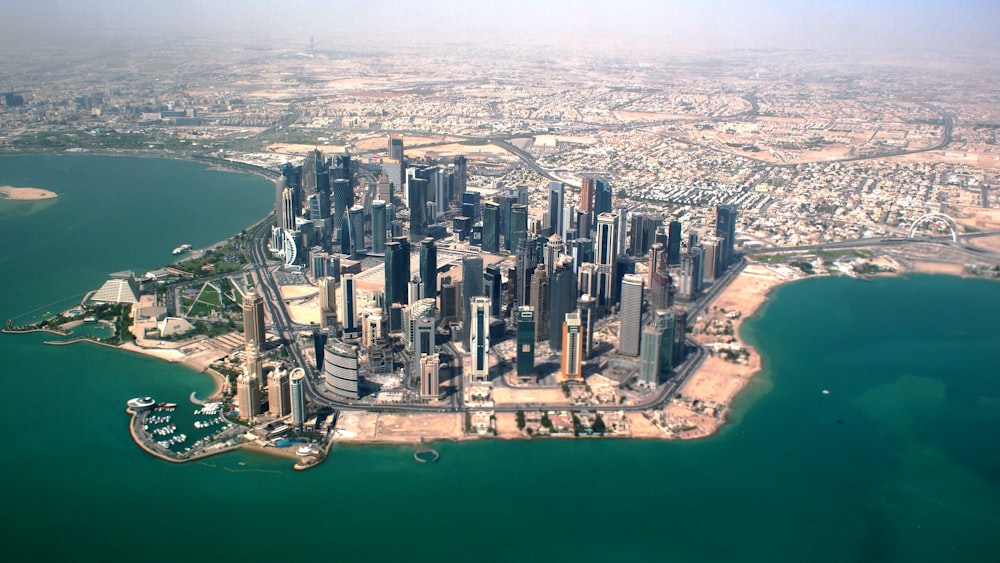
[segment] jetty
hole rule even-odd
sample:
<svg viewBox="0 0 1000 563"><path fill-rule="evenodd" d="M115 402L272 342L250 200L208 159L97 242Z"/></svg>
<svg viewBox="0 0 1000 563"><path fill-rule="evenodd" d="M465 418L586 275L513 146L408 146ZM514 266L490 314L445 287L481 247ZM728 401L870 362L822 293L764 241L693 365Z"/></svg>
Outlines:
<svg viewBox="0 0 1000 563"><path fill-rule="evenodd" d="M425 438L421 437L418 449L413 453L414 460L420 463L432 463L437 462L440 458L440 453L426 445ZM426 454L430 454L431 458L424 457Z"/></svg>

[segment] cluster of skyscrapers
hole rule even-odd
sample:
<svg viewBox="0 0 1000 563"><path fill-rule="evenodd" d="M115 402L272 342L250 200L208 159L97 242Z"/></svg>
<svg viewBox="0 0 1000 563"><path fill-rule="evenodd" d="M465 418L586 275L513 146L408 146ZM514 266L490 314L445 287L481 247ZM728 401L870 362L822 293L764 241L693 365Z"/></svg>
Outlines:
<svg viewBox="0 0 1000 563"><path fill-rule="evenodd" d="M605 317L618 315L618 354L640 358L640 379L651 386L683 357L686 316L679 303L697 298L704 285L723 273L734 258L736 208L719 206L714 234L681 233L682 225L658 215L613 208L611 184L599 177L584 177L576 205L568 201L566 184L551 181L547 187L547 208L540 219L528 213L528 186L499 187L492 198L466 190L467 161L459 155L447 167L437 163L408 166L401 138L390 138L380 177L355 195L358 166L347 154L326 160L315 150L301 167L285 166L277 183L279 214L271 247L290 265L302 264L303 249L310 248L305 265L319 284L322 332L315 335L317 363L327 390L342 398L357 399L363 394L363 373L393 373L401 356L393 353L393 341L404 344L403 362L423 399L439 396L440 367L436 342L450 335L469 357L465 367L472 381L490 381L490 344L515 332L517 377L524 383L537 380L535 351L542 342L559 358L561 380L582 379L584 362L594 354L594 331ZM363 258L379 260L384 271L384 287L359 304L355 264ZM449 237L458 245L449 255L461 254L460 273L441 275L438 241ZM635 265L644 261L647 267L643 276Z"/></svg>

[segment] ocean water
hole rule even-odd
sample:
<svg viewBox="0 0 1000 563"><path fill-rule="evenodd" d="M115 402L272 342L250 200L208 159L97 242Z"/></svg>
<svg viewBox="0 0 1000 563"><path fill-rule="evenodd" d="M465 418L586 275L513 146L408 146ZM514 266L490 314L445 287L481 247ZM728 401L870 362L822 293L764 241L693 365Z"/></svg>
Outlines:
<svg viewBox="0 0 1000 563"><path fill-rule="evenodd" d="M940 276L915 276L905 279L811 279L779 288L759 317L744 325L745 335L764 353L766 369L737 400L731 423L713 438L691 442L605 440L438 443L441 459L437 464L415 464L410 447L337 447L325 465L297 474L287 460L242 451L184 465L167 464L143 453L129 438L123 401L140 394L186 405L190 391L209 392L211 381L182 367L89 345L45 346L42 335L0 335L4 399L0 417L0 524L9 560L145 560L158 561L331 559L377 561L995 561L1000 545L1000 368L1000 283ZM270 182L250 176L207 171L199 164L150 159L52 156L0 158L0 184L45 187L63 194L57 203L28 215L0 218L0 237L8 243L0 257L0 318L32 316L67 302L100 285L107 273L131 267L140 273L169 261L171 248L183 243L209 245L263 217L273 200Z"/></svg>

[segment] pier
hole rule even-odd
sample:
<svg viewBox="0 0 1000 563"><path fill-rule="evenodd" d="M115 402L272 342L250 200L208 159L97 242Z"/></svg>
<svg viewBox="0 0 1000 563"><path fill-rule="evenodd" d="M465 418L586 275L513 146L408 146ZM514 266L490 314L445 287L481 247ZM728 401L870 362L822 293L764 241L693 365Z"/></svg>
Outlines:
<svg viewBox="0 0 1000 563"><path fill-rule="evenodd" d="M437 462L440 458L440 454L435 450L427 446L424 438L421 438L419 446L413 455L415 461L422 463L432 463ZM430 454L431 456L429 459L425 457L420 457L425 454Z"/></svg>

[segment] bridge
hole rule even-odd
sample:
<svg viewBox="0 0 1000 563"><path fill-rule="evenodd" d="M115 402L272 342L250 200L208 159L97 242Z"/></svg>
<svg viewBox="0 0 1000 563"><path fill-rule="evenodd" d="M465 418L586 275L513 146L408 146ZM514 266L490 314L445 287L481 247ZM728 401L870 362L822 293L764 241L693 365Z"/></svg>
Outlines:
<svg viewBox="0 0 1000 563"><path fill-rule="evenodd" d="M954 219L943 213L928 213L919 217L912 225L907 236L911 239L916 239L916 230L923 224L938 221L943 221L948 227L951 236L952 242L958 242L958 226Z"/></svg>

